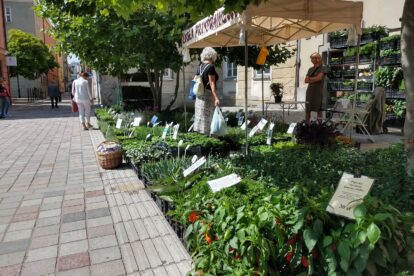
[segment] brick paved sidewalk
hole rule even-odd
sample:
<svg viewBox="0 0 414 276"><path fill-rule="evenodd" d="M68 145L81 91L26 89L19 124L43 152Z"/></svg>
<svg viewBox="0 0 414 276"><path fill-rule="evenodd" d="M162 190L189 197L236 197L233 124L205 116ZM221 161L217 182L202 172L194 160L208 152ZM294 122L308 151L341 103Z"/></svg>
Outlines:
<svg viewBox="0 0 414 276"><path fill-rule="evenodd" d="M99 130L82 131L77 117L70 112L69 101L64 101L59 109L52 109L46 101L28 105L20 104L11 109L12 118L0 121L0 275L184 275L190 270L191 258L173 231L132 170L125 166L117 170L103 170L98 165L94 150L104 138Z"/></svg>

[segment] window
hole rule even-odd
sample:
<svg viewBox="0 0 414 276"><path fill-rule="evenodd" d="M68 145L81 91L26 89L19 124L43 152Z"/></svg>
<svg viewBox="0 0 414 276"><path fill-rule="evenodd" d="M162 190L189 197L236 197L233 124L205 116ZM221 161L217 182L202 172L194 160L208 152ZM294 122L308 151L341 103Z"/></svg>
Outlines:
<svg viewBox="0 0 414 276"><path fill-rule="evenodd" d="M226 62L225 65L226 70L225 77L226 79L237 78L237 65L234 63L230 62Z"/></svg>
<svg viewBox="0 0 414 276"><path fill-rule="evenodd" d="M5 22L12 22L12 18L11 9L10 7L5 7Z"/></svg>
<svg viewBox="0 0 414 276"><path fill-rule="evenodd" d="M172 69L166 69L164 72L163 79L166 80L173 80L173 74Z"/></svg>
<svg viewBox="0 0 414 276"><path fill-rule="evenodd" d="M258 69L260 70L254 70L254 79L261 79L262 77L262 69ZM263 75L264 79L270 79L270 68L266 68L265 70L264 68Z"/></svg>

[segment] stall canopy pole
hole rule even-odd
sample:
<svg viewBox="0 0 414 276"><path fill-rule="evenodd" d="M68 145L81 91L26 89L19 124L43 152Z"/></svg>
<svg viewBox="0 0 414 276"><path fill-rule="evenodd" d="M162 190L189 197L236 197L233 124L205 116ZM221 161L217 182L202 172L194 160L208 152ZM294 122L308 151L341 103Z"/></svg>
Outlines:
<svg viewBox="0 0 414 276"><path fill-rule="evenodd" d="M358 94L357 89L357 83L359 72L359 63L360 47L360 43L361 35L358 34L356 54L355 72L354 81L354 85L353 92L354 90L353 97L354 95L353 99L351 115L350 119L349 119L351 124L350 129L350 138L352 138L352 132L354 124L355 116L355 111L357 98Z"/></svg>
<svg viewBox="0 0 414 276"><path fill-rule="evenodd" d="M183 74L183 96L184 112L185 119L184 122L184 131L188 130L187 129L187 116L186 101L186 97L185 74L185 65L183 62L183 70L182 68Z"/></svg>
<svg viewBox="0 0 414 276"><path fill-rule="evenodd" d="M263 64L261 72L262 74L261 78L262 94L262 115L264 118L265 113L264 115L265 111L264 113L264 66Z"/></svg>
<svg viewBox="0 0 414 276"><path fill-rule="evenodd" d="M248 120L248 112L247 108L248 104L248 60L248 33L246 28L244 31L245 39L244 37L245 47L244 46L245 54L245 96L245 120L246 124L245 133L246 144L245 152L247 156L248 154L248 146L249 148L248 139L248 126L247 128Z"/></svg>

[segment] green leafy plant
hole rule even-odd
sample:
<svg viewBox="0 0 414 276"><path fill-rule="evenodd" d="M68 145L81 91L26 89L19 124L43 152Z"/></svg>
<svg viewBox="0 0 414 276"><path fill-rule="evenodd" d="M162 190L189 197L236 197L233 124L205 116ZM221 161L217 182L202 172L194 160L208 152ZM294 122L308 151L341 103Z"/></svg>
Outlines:
<svg viewBox="0 0 414 276"><path fill-rule="evenodd" d="M382 43L393 41L402 39L401 38L401 35L397 34L398 35L393 35L381 38L380 41Z"/></svg>
<svg viewBox="0 0 414 276"><path fill-rule="evenodd" d="M394 72L394 68L392 67L380 67L374 72L375 86L387 87L390 84L393 77Z"/></svg>
<svg viewBox="0 0 414 276"><path fill-rule="evenodd" d="M281 83L272 83L270 86L271 91L272 95L276 98L280 98L281 99L283 95L283 84Z"/></svg>
<svg viewBox="0 0 414 276"><path fill-rule="evenodd" d="M394 109L393 107L394 112L398 118L402 118L405 117L406 107L406 101L398 100L394 100Z"/></svg>
<svg viewBox="0 0 414 276"><path fill-rule="evenodd" d="M376 42L370 42L360 47L360 55L366 55L372 57L370 58L375 58L376 54L376 46L377 46Z"/></svg>
<svg viewBox="0 0 414 276"><path fill-rule="evenodd" d="M352 57L356 55L356 48L354 47L348 47L344 52L344 54L343 52L344 57Z"/></svg>
<svg viewBox="0 0 414 276"><path fill-rule="evenodd" d="M381 50L380 53L380 57L385 57L395 55L399 55L401 54L400 50L388 49L386 50Z"/></svg>

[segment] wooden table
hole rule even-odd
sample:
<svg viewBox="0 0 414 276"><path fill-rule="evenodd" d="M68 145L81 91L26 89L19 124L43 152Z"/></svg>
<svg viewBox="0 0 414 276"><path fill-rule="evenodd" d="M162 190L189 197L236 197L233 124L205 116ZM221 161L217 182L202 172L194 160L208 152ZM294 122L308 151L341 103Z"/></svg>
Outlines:
<svg viewBox="0 0 414 276"><path fill-rule="evenodd" d="M280 106L282 109L282 115L284 121L284 113L286 108L289 116L290 109L296 108L298 106L296 105L301 105L304 110L305 108L306 101L283 101L279 103L271 102L265 102L265 107L266 117L267 115L267 111L270 105L280 105Z"/></svg>

